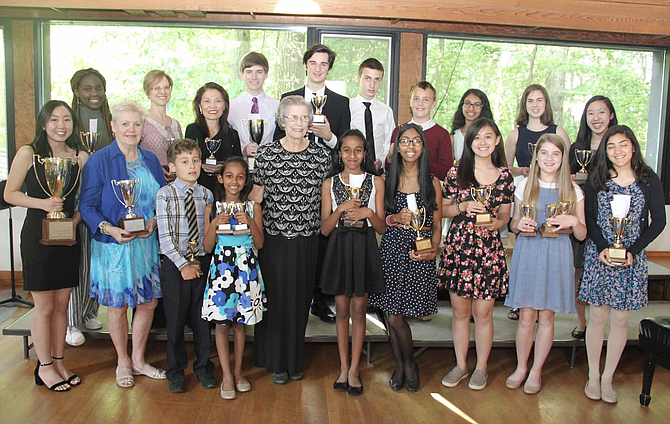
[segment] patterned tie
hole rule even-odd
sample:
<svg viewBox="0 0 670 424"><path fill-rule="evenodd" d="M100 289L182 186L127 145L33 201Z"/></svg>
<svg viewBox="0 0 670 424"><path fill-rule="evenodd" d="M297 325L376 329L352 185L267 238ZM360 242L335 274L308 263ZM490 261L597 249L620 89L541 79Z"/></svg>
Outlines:
<svg viewBox="0 0 670 424"><path fill-rule="evenodd" d="M251 114L259 114L259 108L258 101L257 97L253 97L252 99Z"/></svg>
<svg viewBox="0 0 670 424"><path fill-rule="evenodd" d="M193 189L189 187L186 191L184 202L185 210L186 217L188 221L188 240L198 240L198 228L197 221L195 204L193 196Z"/></svg>
<svg viewBox="0 0 670 424"><path fill-rule="evenodd" d="M366 108L364 117L365 121L365 130L366 140L370 154L370 157L376 160L375 142L374 137L373 124L371 108L371 102L363 102Z"/></svg>

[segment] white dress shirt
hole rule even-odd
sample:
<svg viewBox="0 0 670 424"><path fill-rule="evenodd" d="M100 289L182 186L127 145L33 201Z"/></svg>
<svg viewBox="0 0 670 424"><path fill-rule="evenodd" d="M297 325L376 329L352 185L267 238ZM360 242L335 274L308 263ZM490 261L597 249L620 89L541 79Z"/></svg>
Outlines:
<svg viewBox="0 0 670 424"><path fill-rule="evenodd" d="M263 119L267 121L265 125L263 138L261 144L271 141L274 133L276 125L275 114L279 105L279 100L273 98L262 92L255 97L246 91L230 101L230 109L228 119L229 124L238 132L240 140L241 150L244 152L245 147L250 143L249 131L247 125L242 123L242 119L246 120L251 119ZM253 97L257 98L259 109L259 114L251 114L252 102Z"/></svg>
<svg viewBox="0 0 670 424"><path fill-rule="evenodd" d="M422 124L417 123L414 119L413 117L408 123L412 123L418 125L422 128L423 131L425 131L431 128L436 125L436 122L431 118Z"/></svg>
<svg viewBox="0 0 670 424"><path fill-rule="evenodd" d="M311 104L311 100L314 95L321 96L325 95L325 85L318 90L319 91L314 92L305 85L305 98L307 102ZM324 140L325 144L332 149L336 148L337 142L337 137L333 132L330 140ZM332 133L332 127L331 130Z"/></svg>
<svg viewBox="0 0 670 424"><path fill-rule="evenodd" d="M388 106L374 97L370 102L373 122L373 130L375 145L376 160L384 161L389 150L392 134L395 127L395 122L392 109ZM362 103L367 101L360 94L350 100L351 127L360 130L364 135L366 134L365 121L365 114L366 106Z"/></svg>

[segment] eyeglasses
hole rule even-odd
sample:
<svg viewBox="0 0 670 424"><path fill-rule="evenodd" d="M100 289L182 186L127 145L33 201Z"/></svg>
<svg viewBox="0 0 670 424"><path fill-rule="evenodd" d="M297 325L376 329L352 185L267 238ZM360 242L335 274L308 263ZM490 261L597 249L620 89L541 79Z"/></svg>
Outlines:
<svg viewBox="0 0 670 424"><path fill-rule="evenodd" d="M412 139L406 138L400 138L398 142L402 146L407 147L411 142L415 147L419 147L423 145L423 141L419 138Z"/></svg>
<svg viewBox="0 0 670 424"><path fill-rule="evenodd" d="M463 104L463 107L467 109L471 108L469 107L474 107L475 110L479 110L481 109L483 105L481 102L477 102L473 103L469 101L465 101Z"/></svg>
<svg viewBox="0 0 670 424"><path fill-rule="evenodd" d="M310 120L310 116L308 115L299 116L297 115L283 115L284 118L290 122L296 122L299 120L302 122L309 122Z"/></svg>
<svg viewBox="0 0 670 424"><path fill-rule="evenodd" d="M159 91L171 91L171 88L173 88L169 85L162 86L159 85L155 86L151 89L158 92Z"/></svg>

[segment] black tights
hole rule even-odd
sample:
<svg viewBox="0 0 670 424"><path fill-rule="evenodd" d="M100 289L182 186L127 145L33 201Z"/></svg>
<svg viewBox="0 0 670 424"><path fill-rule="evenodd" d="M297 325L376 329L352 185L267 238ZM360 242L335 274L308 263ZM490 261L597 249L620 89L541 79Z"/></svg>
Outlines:
<svg viewBox="0 0 670 424"><path fill-rule="evenodd" d="M413 348L412 333L404 315L387 315L389 326L390 342L396 362L396 366L393 379L397 381L406 378L410 380L416 380L418 376L416 366L413 357Z"/></svg>

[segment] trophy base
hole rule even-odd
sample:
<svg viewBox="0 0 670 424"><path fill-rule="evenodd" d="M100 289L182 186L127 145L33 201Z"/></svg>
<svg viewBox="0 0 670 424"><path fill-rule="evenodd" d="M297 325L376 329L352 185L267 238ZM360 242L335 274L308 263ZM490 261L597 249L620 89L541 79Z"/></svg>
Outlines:
<svg viewBox="0 0 670 424"><path fill-rule="evenodd" d="M534 229L533 231L529 231L521 232L518 233L518 236L525 237L536 237L537 235L537 233Z"/></svg>
<svg viewBox="0 0 670 424"><path fill-rule="evenodd" d="M312 124L315 125L325 125L325 115L321 114L314 114Z"/></svg>
<svg viewBox="0 0 670 424"><path fill-rule="evenodd" d="M248 229L243 229L239 230L234 230L232 231L232 235L250 235L251 233L252 232Z"/></svg>
<svg viewBox="0 0 670 424"><path fill-rule="evenodd" d="M558 234L571 234L573 233L572 229L568 228L566 229L562 229L555 232Z"/></svg>
<svg viewBox="0 0 670 424"><path fill-rule="evenodd" d="M200 261L196 259L192 259L194 260L189 260L189 265L195 268L198 272L202 272Z"/></svg>
<svg viewBox="0 0 670 424"><path fill-rule="evenodd" d="M217 227L216 234L228 235L232 235L233 233L232 226L229 224L222 224Z"/></svg>
<svg viewBox="0 0 670 424"><path fill-rule="evenodd" d="M541 228L540 229L540 233L543 237L556 238L558 237L558 233L553 231L557 228L550 225L544 224L543 224Z"/></svg>
<svg viewBox="0 0 670 424"><path fill-rule="evenodd" d="M364 222L362 220L356 221L348 219L345 219L344 221L344 225L347 227L359 228L363 228L363 226Z"/></svg>
<svg viewBox="0 0 670 424"><path fill-rule="evenodd" d="M432 250L432 240L429 238L422 238L420 239L415 239L412 243L412 248L415 252L420 253L426 252L427 251Z"/></svg>
<svg viewBox="0 0 670 424"><path fill-rule="evenodd" d="M492 224L491 218L490 214L486 213L487 214L477 214L476 217L475 226L488 226Z"/></svg>
<svg viewBox="0 0 670 424"><path fill-rule="evenodd" d="M205 163L206 165L215 166L219 163L218 162L216 158L207 158L205 161Z"/></svg>
<svg viewBox="0 0 670 424"><path fill-rule="evenodd" d="M38 242L43 245L57 245L72 246L76 244L76 235L74 223L74 220L70 218L66 218L62 219L42 219L42 238Z"/></svg>
<svg viewBox="0 0 670 424"><path fill-rule="evenodd" d="M119 227L131 233L128 235L123 235L123 237L142 236L148 235L149 233L146 229L145 221L143 217L137 217L133 218L124 218L119 221Z"/></svg>
<svg viewBox="0 0 670 424"><path fill-rule="evenodd" d="M586 181L588 177L588 174L589 173L580 171L575 174L575 181L578 182L582 183Z"/></svg>
<svg viewBox="0 0 670 424"><path fill-rule="evenodd" d="M611 246L607 249L612 263L619 264L624 264L627 259L627 250L623 247L617 247Z"/></svg>
<svg viewBox="0 0 670 424"><path fill-rule="evenodd" d="M250 172L254 170L255 158L253 157L248 157L247 164L248 162L248 169Z"/></svg>

